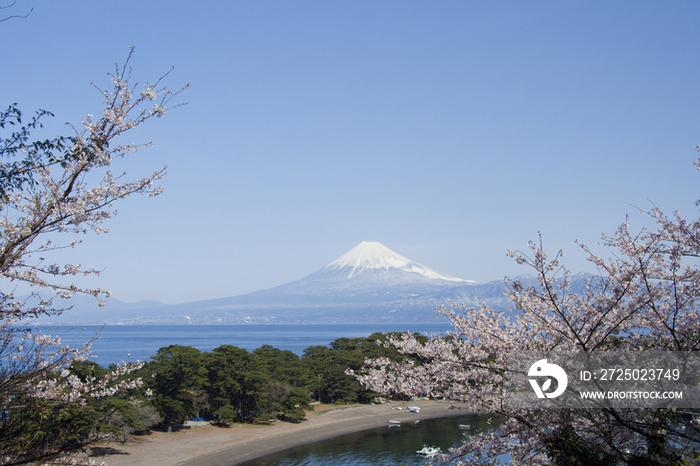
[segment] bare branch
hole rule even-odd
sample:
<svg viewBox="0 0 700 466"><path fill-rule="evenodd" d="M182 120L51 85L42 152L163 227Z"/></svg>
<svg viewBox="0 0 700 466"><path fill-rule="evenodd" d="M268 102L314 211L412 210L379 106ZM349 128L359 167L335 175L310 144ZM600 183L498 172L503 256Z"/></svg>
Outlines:
<svg viewBox="0 0 700 466"><path fill-rule="evenodd" d="M25 19L32 13L34 8L32 7L29 11L29 12L24 15L13 15L0 19L0 23L1 22L7 21L14 18ZM17 0L13 0L11 4L6 6L0 6L0 10L10 8L14 6Z"/></svg>

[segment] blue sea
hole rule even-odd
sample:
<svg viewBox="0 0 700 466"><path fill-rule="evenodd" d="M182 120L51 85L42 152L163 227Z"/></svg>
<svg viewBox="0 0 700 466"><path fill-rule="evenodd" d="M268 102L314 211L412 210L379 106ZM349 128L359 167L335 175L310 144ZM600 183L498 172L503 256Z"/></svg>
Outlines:
<svg viewBox="0 0 700 466"><path fill-rule="evenodd" d="M124 361L147 360L157 352L159 348L171 345L191 346L203 351L210 351L222 345L234 345L252 352L263 345L269 345L282 350L289 350L300 356L309 346L328 345L334 340L341 337L353 338L366 337L375 332L412 332L437 334L449 329L449 322L444 323L408 324L320 324L286 325L122 325L92 326L59 326L50 328L50 334L61 336L62 344L71 343L76 347L94 337L91 360L103 366Z"/></svg>

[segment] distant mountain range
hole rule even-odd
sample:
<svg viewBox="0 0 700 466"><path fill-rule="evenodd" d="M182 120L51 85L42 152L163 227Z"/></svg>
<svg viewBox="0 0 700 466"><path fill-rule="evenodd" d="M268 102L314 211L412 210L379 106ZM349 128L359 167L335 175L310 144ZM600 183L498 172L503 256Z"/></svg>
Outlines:
<svg viewBox="0 0 700 466"><path fill-rule="evenodd" d="M403 257L377 242L363 242L325 267L299 280L269 289L237 296L175 305L168 305L153 301L128 304L109 298L106 307L97 307L93 298L82 296L72 298L73 309L50 319L50 323L93 324L235 324L254 323L258 324L351 323L399 323L436 322L443 319L434 314L433 309L448 302L474 305L478 299L498 310L508 310L510 304L504 295L505 284L502 280L480 284L441 273ZM535 283L533 277L521 276L518 280Z"/></svg>

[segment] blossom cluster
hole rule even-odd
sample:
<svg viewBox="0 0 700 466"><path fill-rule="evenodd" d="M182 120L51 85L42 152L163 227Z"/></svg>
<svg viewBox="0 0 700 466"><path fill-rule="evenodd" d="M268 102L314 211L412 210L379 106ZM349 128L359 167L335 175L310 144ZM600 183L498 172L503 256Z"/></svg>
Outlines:
<svg viewBox="0 0 700 466"><path fill-rule="evenodd" d="M71 264L62 266L46 263L45 255L53 250L75 247L79 242L70 240L64 244L56 244L56 233L84 233L91 231L99 234L109 231L101 225L116 213L111 206L117 201L137 193L155 196L163 191L156 183L166 173L164 168L138 180L127 181L124 174L114 174L109 168L114 158L138 151L136 144L121 144L117 142L120 136L151 118L163 116L166 111L179 105L171 106L170 101L182 91L172 92L160 84L167 74L153 84L146 84L141 94L133 92L138 84L130 85L131 73L126 64L122 68L117 67L112 77L113 89L107 90L99 89L104 98L105 106L102 117L95 121L91 115L87 115L81 127L72 139L73 144L62 158L55 157L52 163L36 164L34 168L37 182L19 191L0 197L0 276L11 281L25 282L33 286L52 289L66 298L77 292L107 297L108 291L100 289L85 289L55 281L55 277L98 275L100 271ZM94 186L89 185L87 174L96 168L104 169L101 180ZM37 240L50 237L42 242Z"/></svg>
<svg viewBox="0 0 700 466"><path fill-rule="evenodd" d="M124 380L122 378L143 366L143 362L129 365L124 363L101 378L89 377L84 381L66 369L62 370L59 376L49 379L45 379L27 388L27 395L46 400L85 404L86 397L97 398L112 396L120 392L143 387L142 379Z"/></svg>

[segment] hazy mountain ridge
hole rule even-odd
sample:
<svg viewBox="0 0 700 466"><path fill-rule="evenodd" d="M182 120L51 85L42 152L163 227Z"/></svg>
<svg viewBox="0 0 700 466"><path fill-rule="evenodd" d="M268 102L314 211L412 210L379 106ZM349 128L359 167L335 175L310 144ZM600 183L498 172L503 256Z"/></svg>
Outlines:
<svg viewBox="0 0 700 466"><path fill-rule="evenodd" d="M272 288L237 296L173 305L155 302L125 303L111 299L106 307L98 308L94 299L89 297L73 300L74 308L60 316L51 319L51 323L96 324L191 324L296 323L326 323L389 322L396 323L435 322L444 319L433 312L434 307L452 302L474 306L479 299L496 310L509 311L510 303L504 295L506 284L502 279L482 284L443 274L395 253L379 243L364 242L321 269L298 280ZM525 275L515 278L527 285L537 283L536 278ZM585 279L573 277L572 282ZM90 305L85 299L93 299Z"/></svg>

